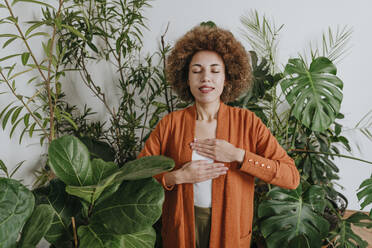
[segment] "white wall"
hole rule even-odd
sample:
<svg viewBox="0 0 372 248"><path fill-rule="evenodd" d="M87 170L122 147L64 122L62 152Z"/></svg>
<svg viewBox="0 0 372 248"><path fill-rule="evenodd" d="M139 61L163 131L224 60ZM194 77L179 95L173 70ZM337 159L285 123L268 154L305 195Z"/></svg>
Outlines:
<svg viewBox="0 0 372 248"><path fill-rule="evenodd" d="M239 30L242 26L239 20L242 15L253 9L257 9L261 14L265 13L269 18L274 19L277 25L286 24L281 32L279 48L279 60L281 64L285 64L289 58L295 56L309 45L309 41L319 40L323 31L329 26L346 25L353 27L352 49L350 55L338 64L338 76L344 81L344 99L342 104L341 111L346 117L342 123L346 126L353 127L362 116L372 109L372 82L370 78L372 50L372 30L370 26L372 19L370 12L372 8L372 2L368 0L361 0L354 2L347 0L330 0L326 1L318 0L309 1L301 0L253 0L249 1L241 0L230 1L220 0L209 1L203 0L158 0L152 2L153 8L147 9L145 15L148 19L148 26L150 31L145 31L145 50L152 52L158 47L160 36L164 31L168 22L171 22L166 38L171 44L179 37L192 27L203 21L211 20L221 27L229 29L242 41L246 48L250 49L239 34ZM20 146L17 139L8 139L10 129L8 128L4 131L0 128L0 157L10 168L21 161L26 160L22 170L17 174L17 178L23 178L25 183L30 185L34 179L32 172L40 165L40 155L46 151L38 146L38 138L26 139ZM360 209L356 196L356 191L361 182L372 174L372 165L346 159L336 159L336 163L340 168L341 181L337 182L345 188L344 194L349 198L349 209ZM86 102L96 106L84 87L76 87L82 91L75 95L75 85L69 84L65 88L70 101L81 106ZM362 146L364 153L355 155L372 162L372 143L360 136L354 139ZM35 14L28 7L16 8L17 15L30 18ZM8 102L14 98L9 95L0 95L0 109L6 106ZM0 58L13 51L1 49ZM20 43L9 48L14 51L19 51ZM5 85L0 85L0 92L6 90ZM98 107L101 116L105 115L102 108ZM0 16L4 16L5 11L0 8ZM1 26L1 32L4 32L5 26Z"/></svg>

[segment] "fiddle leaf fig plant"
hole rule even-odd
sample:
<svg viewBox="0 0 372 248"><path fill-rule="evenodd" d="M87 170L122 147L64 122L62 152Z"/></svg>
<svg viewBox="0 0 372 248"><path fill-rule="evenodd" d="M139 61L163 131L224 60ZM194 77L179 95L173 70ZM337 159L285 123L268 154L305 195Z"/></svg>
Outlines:
<svg viewBox="0 0 372 248"><path fill-rule="evenodd" d="M174 161L164 156L154 156L144 157L127 163L120 168L112 162L106 162L100 159L90 160L89 151L79 139L73 136L64 136L52 141L49 148L49 165L58 178L66 185L65 189L68 194L79 197L81 204L81 215L76 215L77 222L82 224L77 228L77 232L81 247L126 247L122 244L147 244L140 247L150 247L154 245L156 236L152 226L160 217L164 198L164 192L162 187L152 176L174 168ZM47 240L54 244L54 240Z"/></svg>

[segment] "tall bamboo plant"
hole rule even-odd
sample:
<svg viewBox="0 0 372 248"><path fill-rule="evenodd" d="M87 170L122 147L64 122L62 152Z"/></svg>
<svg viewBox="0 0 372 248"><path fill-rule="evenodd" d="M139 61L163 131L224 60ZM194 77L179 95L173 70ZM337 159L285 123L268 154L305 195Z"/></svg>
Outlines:
<svg viewBox="0 0 372 248"><path fill-rule="evenodd" d="M310 49L310 58L303 54L289 60L282 72L278 68L276 54L279 32L283 26L276 28L275 23L259 15L256 10L241 18L243 26L242 31L243 36L254 50L251 54L254 77L253 91L230 104L252 109L266 123L281 144L295 161L301 175L301 184L295 191L288 191L258 182L257 191L254 239L257 245L264 244L269 247L319 247L323 245L330 247L366 247L367 243L351 230L351 225L372 227L372 215L357 213L346 219L342 217L347 206L347 198L336 190L334 180L339 179L337 166L332 160L337 156L362 161L368 164L372 163L355 157L342 154L339 149L340 145L348 151L352 151L348 140L343 134L343 126L338 122L345 117L340 111L343 83L337 75L336 64L348 50L347 43L353 30L342 27L335 32L331 29L323 34L322 46ZM362 207L370 204L371 178L362 183L357 199L363 200ZM370 126L364 126L363 132L368 134Z"/></svg>

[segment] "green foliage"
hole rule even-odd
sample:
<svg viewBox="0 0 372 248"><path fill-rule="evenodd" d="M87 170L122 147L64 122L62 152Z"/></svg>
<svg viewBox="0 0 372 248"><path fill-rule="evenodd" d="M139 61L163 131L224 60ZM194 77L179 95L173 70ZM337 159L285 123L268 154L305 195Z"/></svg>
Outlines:
<svg viewBox="0 0 372 248"><path fill-rule="evenodd" d="M357 196L359 201L363 200L363 202L361 204L361 208L363 209L367 206L372 203L372 173L370 177L370 178L367 179L363 181L358 190ZM371 217L372 219L372 214Z"/></svg>
<svg viewBox="0 0 372 248"><path fill-rule="evenodd" d="M336 68L329 59L322 57L318 57L312 61L310 68L306 68L301 59L290 59L284 70L285 78L280 83L283 91L289 104L293 107L293 113L296 118L302 122L302 124L314 131L325 131L334 121L339 111L343 95L341 91L343 87L343 83L336 75Z"/></svg>
<svg viewBox="0 0 372 248"><path fill-rule="evenodd" d="M357 234L355 234L351 227L351 225L362 227L371 227L371 220L365 213L357 212L352 215L346 219L342 219L338 224L337 230L330 233L330 240L332 240L332 247L343 247L358 248L356 247L362 248L366 248L368 245L368 243L360 238Z"/></svg>
<svg viewBox="0 0 372 248"><path fill-rule="evenodd" d="M265 16L260 17L256 10L249 15L240 18L243 25L242 33L244 37L255 51L250 53L252 63L254 84L251 92L244 95L230 105L248 108L256 113L270 129L280 143L294 160L302 178L301 186L295 191L290 193L275 188L271 190L271 186L261 183L256 189L256 208L255 225L261 227L253 232L253 240L259 243L265 243L269 247L276 247L285 244L289 247L320 247L322 243L333 247L332 240L337 236L338 247L346 247L348 240L354 240L362 246L364 242L347 228L348 224L342 218L342 214L347 206L347 199L334 188L334 180L339 179L338 172L338 167L333 161L335 156L343 157L372 163L355 157L341 154L339 147L342 146L351 153L351 149L348 138L343 134L345 129L337 120L345 118L339 111L343 96L342 89L343 83L336 75L336 67L332 62L340 60L347 51L347 44L350 38L351 30L346 28L338 29L335 33L330 29L322 37L322 47L311 51L310 58L303 54L298 58L290 58L282 73L275 61L278 42L278 35L283 26L276 28L275 23L268 20ZM309 200L310 191L307 185L318 185L309 187L318 192L325 209L321 211L314 209ZM369 138L369 114L362 118L355 129L360 131ZM361 187L359 194L360 199L364 199L363 207L370 203L368 196L368 179ZM372 223L372 219L364 219L367 226ZM279 93L278 85L280 85L283 93Z"/></svg>
<svg viewBox="0 0 372 248"><path fill-rule="evenodd" d="M109 245L120 247L121 243L142 242L154 244L156 235L147 230L160 218L164 196L163 187L151 177L174 167L174 163L171 159L160 156L146 157L130 162L119 168L114 163L96 159L90 160L89 152L83 143L73 136L65 136L52 141L49 150L49 156L51 167L56 176L65 182L66 188L62 182L55 185L56 190L63 191L60 204L67 201L65 191L71 195L78 196L81 200L82 208L77 208L81 215L67 213L68 217L76 216L81 223L86 223L78 228L78 232L83 244L90 244L93 235L97 241L97 247L111 247ZM54 233L49 238L57 235L58 239L48 238L48 232L46 239L54 245L61 240L71 240L71 234L69 230L70 220L61 218L57 227L50 230ZM67 206L57 206L55 213L61 215L58 210L72 207L71 203ZM43 195L55 196L56 192Z"/></svg>
<svg viewBox="0 0 372 248"><path fill-rule="evenodd" d="M327 220L318 215L323 213L325 205L325 193L321 187L314 185L303 189L301 185L296 189L292 191L276 188L269 191L267 196L269 199L261 203L258 209L258 217L263 218L260 228L266 240L268 247L296 247L320 247L322 238L326 237L329 226Z"/></svg>
<svg viewBox="0 0 372 248"><path fill-rule="evenodd" d="M15 246L18 236L18 234L21 230L23 226L32 213L34 207L35 201L34 197L30 191L24 186L19 182L13 179L0 178L0 207L1 205L0 214L0 246L4 248L13 247Z"/></svg>
<svg viewBox="0 0 372 248"><path fill-rule="evenodd" d="M50 205L44 204L39 204L35 209L23 228L22 235L19 244L20 247L24 247L28 245L36 246L45 235L50 228L54 217L54 209Z"/></svg>

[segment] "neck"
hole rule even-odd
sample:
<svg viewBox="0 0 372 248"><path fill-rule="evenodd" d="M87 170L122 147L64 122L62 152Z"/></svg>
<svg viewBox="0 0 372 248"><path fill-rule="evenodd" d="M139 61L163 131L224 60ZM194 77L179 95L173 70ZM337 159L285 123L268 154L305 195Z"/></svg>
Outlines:
<svg viewBox="0 0 372 248"><path fill-rule="evenodd" d="M211 121L217 119L217 115L220 105L220 101L215 101L217 102L209 103L205 103L195 102L196 108L197 120L204 121Z"/></svg>

